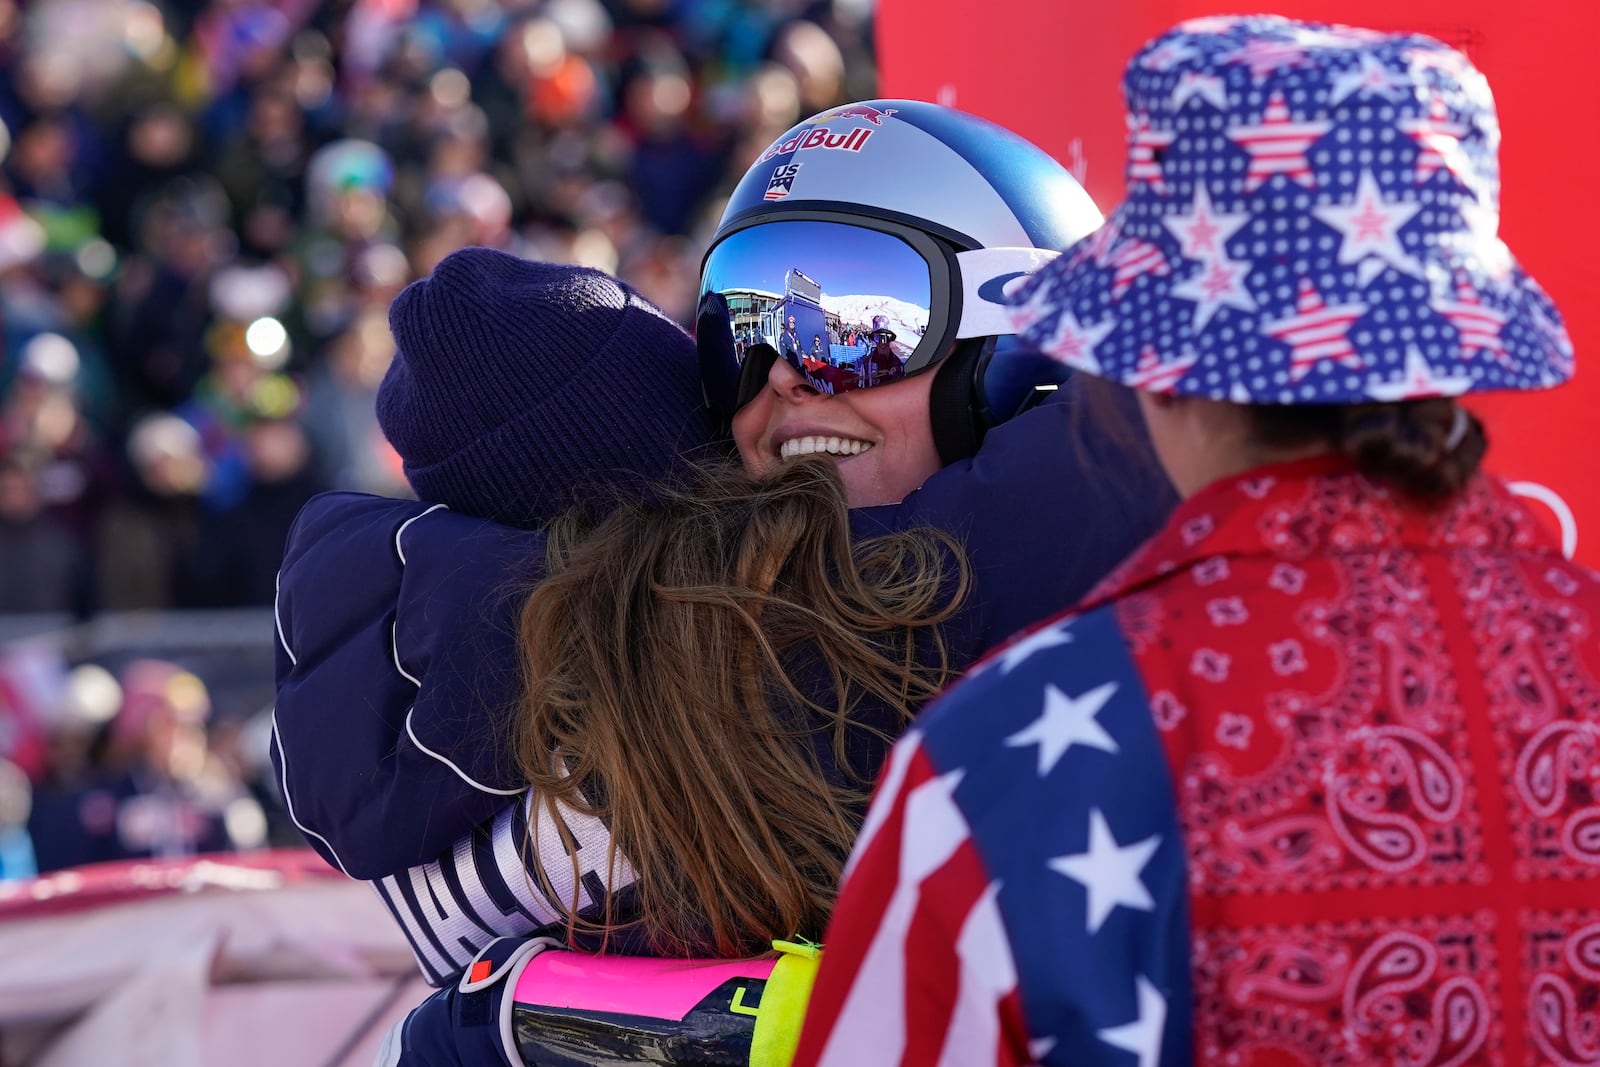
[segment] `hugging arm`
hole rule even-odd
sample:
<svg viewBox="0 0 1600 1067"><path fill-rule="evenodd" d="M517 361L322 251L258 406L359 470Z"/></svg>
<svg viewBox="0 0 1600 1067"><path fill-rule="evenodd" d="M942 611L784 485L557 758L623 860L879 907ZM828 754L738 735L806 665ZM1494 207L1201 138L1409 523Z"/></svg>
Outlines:
<svg viewBox="0 0 1600 1067"><path fill-rule="evenodd" d="M517 587L534 582L544 549L542 536L456 515L440 507L349 493L320 495L305 507L292 530L280 575L276 608L277 688L272 757L290 813L313 847L352 877L376 879L434 859L470 828L492 817L523 791L501 737L521 692L516 649Z"/></svg>

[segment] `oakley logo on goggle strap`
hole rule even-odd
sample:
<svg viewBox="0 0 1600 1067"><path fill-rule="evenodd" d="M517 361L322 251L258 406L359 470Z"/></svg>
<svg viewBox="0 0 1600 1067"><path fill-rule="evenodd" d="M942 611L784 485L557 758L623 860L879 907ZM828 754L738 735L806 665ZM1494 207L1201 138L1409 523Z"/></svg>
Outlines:
<svg viewBox="0 0 1600 1067"><path fill-rule="evenodd" d="M957 254L963 292L962 313L956 336L960 338L1006 335L1015 332L1009 314L1009 297L1022 282L1058 256L1056 251L1014 247L979 249Z"/></svg>
<svg viewBox="0 0 1600 1067"><path fill-rule="evenodd" d="M991 278L979 285L977 291L979 298L991 304L1004 305L1008 303L1008 288L1011 282L1031 276L1029 271L1015 271Z"/></svg>

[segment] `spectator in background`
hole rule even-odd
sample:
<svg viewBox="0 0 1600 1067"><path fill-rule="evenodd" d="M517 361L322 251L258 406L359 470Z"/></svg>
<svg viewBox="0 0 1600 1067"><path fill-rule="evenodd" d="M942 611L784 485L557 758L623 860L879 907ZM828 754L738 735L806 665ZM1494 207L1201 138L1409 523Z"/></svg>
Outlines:
<svg viewBox="0 0 1600 1067"><path fill-rule="evenodd" d="M382 435L375 413L376 392L395 354L395 343L388 326L386 313L375 309L365 312L331 343L328 354L311 376L307 391L304 421L324 479L332 487L393 496L408 494L398 456Z"/></svg>
<svg viewBox="0 0 1600 1067"><path fill-rule="evenodd" d="M167 661L141 660L129 664L121 674L122 705L108 727L103 778L83 790L78 799L78 831L88 861L150 857L171 858L260 846L266 830L260 807L210 751L207 730L211 709L209 693L200 678Z"/></svg>
<svg viewBox="0 0 1600 1067"><path fill-rule="evenodd" d="M183 177L167 185L141 219L140 247L118 272L108 348L114 355L114 367L129 407L135 411L149 406L172 407L187 400L207 369L204 335L208 324L207 287L211 274L231 256L234 241L226 226L230 209L219 184L209 178Z"/></svg>
<svg viewBox="0 0 1600 1067"><path fill-rule="evenodd" d="M168 6L133 0L36 0L0 19L0 312L6 339L0 405L14 392L21 351L36 334L57 334L75 346L81 367L70 391L102 457L83 495L81 539L103 563L79 599L81 610L191 603L196 494L210 501L252 481L214 456L191 457L163 413L214 408L221 371L215 343L239 321L212 299L214 274L272 266L289 279L289 299L272 315L286 331L288 358L274 373L316 402L271 414L303 425L318 471L395 492L389 457L358 424L335 461L329 411L358 403L362 364L382 349L362 323L452 250L470 244L613 271L681 321L693 314L701 243L744 166L808 110L874 95L869 22L851 4L826 0L802 6L668 4L590 0L359 0L345 5L207 0Z"/></svg>
<svg viewBox="0 0 1600 1067"><path fill-rule="evenodd" d="M60 613L72 611L87 563L86 552L69 529L46 513L38 467L15 452L0 459L0 558L5 564L0 570L0 614L29 613Z"/></svg>
<svg viewBox="0 0 1600 1067"><path fill-rule="evenodd" d="M28 820L32 804L32 787L26 775L13 763L0 758L0 882L31 877L37 873L37 865L31 837L28 831Z"/></svg>
<svg viewBox="0 0 1600 1067"><path fill-rule="evenodd" d="M1258 16L1187 21L1147 43L1125 68L1128 118L1152 125L1182 178L1166 189L1135 181L1101 232L1069 249L1012 296L1021 338L1061 363L1135 393L1161 465L1184 500L1165 526L1073 610L1032 632L950 689L898 744L844 881L796 1063L1156 1064L1597 1062L1594 1006L1600 991L1599 737L1600 575L1562 559L1559 542L1498 478L1480 472L1488 438L1460 396L1558 386L1574 374L1574 351L1555 306L1477 214L1500 200L1499 125L1488 84L1465 56L1430 38ZM1233 220L1239 304L1203 315L1176 276L1142 276L1122 298L1113 249L1171 207L1208 200ZM1252 185L1215 131L1253 122L1269 92L1328 145ZM1376 215L1416 193L1412 167L1439 148L1402 134L1447 112L1453 128L1428 210L1390 237L1393 257L1377 267L1348 252ZM1492 347L1452 321L1439 295L1471 284L1476 315L1506 327ZM1276 239L1304 217L1337 218L1342 242ZM1335 327L1305 311L1320 290L1364 311ZM1185 108L1174 88L1200 77L1217 90L1208 108ZM1344 167L1346 156L1379 160L1400 145L1394 167ZM1190 242L1150 225L1162 255ZM1263 71L1254 60L1282 49L1296 58ZM1281 330L1298 312L1319 325Z"/></svg>
<svg viewBox="0 0 1600 1067"><path fill-rule="evenodd" d="M199 599L192 577L202 526L201 495L210 476L210 465L199 433L190 423L171 413L156 413L141 419L128 435L129 487L106 513L96 545L100 576L99 603L108 610L186 606Z"/></svg>
<svg viewBox="0 0 1600 1067"><path fill-rule="evenodd" d="M197 170L201 162L197 135L188 116L175 102L158 99L128 116L97 194L96 204L103 238L124 249L137 243L138 219L147 207L152 191ZM218 169L225 169L225 156Z"/></svg>
<svg viewBox="0 0 1600 1067"><path fill-rule="evenodd" d="M59 334L40 333L22 347L20 364L8 396L0 404L0 453L24 456L35 466L45 509L68 528L73 538L87 547L96 518L107 494L111 460L80 406L77 386L84 374L77 347Z"/></svg>
<svg viewBox="0 0 1600 1067"><path fill-rule="evenodd" d="M191 588L194 595L186 606L213 607L273 604L280 556L295 516L308 499L328 487L315 466L304 426L292 413L252 415L245 424L238 443L243 464L240 496L230 507L208 512L191 558Z"/></svg>

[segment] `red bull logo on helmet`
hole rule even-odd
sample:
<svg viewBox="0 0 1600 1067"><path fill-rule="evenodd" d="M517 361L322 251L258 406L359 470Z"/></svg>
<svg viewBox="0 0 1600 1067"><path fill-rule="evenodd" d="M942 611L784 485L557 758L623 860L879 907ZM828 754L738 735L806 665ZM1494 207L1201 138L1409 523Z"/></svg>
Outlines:
<svg viewBox="0 0 1600 1067"><path fill-rule="evenodd" d="M777 156L812 149L823 149L859 152L872 134L872 130L858 127L846 133L834 134L825 129L816 128L774 144L758 159L757 163L769 161Z"/></svg>
<svg viewBox="0 0 1600 1067"><path fill-rule="evenodd" d="M897 113L897 109L891 108L881 110L867 104L850 104L818 115L813 122L823 122L838 118L856 118L869 122L875 126L881 126L884 118Z"/></svg>

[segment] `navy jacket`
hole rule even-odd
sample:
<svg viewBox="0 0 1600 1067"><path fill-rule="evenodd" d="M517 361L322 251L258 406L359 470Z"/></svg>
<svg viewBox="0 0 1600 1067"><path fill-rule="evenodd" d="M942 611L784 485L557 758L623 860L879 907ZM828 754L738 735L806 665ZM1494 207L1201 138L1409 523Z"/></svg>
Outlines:
<svg viewBox="0 0 1600 1067"><path fill-rule="evenodd" d="M540 575L544 545L541 533L510 529L422 503L332 492L311 500L291 531L278 584L277 698L273 758L291 815L314 848L352 877L377 880L437 859L500 815L523 790L505 747L505 722L520 697L515 632L523 596ZM900 504L851 512L857 535L931 524L960 537L974 572L974 592L945 635L953 662L960 669L1012 633L1073 603L1162 523L1176 501L1162 473L1099 433L1082 433L1072 419L1078 399L1062 396L991 431L978 457L946 467ZM872 775L885 754L881 748L863 756Z"/></svg>

